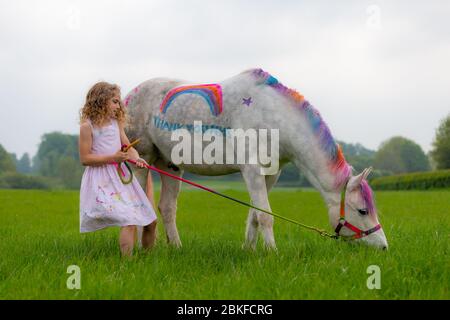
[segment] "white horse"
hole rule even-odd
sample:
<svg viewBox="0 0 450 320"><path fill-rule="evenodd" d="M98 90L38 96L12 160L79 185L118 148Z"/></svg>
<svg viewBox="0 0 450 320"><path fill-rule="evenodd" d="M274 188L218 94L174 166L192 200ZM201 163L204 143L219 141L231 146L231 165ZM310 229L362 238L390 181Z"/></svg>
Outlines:
<svg viewBox="0 0 450 320"><path fill-rule="evenodd" d="M379 224L371 190L366 181L370 168L355 176L352 175L352 168L347 162L318 111L299 93L282 85L277 79L260 69L251 69L219 83L199 85L176 79L158 78L145 81L130 92L124 100L130 119L130 125L126 132L130 139L140 138L141 142L135 147L148 163L177 176L182 176L184 171L205 175L220 175L241 172L254 206L271 211L267 193L277 181L281 168L275 175L262 175L263 164L195 164L183 163L175 166L171 157L172 150L179 143L170 139L176 128L191 128L195 121L202 121L203 125L221 130L227 128L279 129L279 157L280 167L291 161L321 194L328 208L329 222L339 235L354 238L369 245L387 249L387 240ZM181 182L161 174L161 193L158 207L161 214L169 244L182 246L176 225L177 200ZM273 216L251 208L248 215L244 246L255 249L259 229L263 236L266 248L276 248L273 230ZM141 171L140 183L145 187L145 179Z"/></svg>

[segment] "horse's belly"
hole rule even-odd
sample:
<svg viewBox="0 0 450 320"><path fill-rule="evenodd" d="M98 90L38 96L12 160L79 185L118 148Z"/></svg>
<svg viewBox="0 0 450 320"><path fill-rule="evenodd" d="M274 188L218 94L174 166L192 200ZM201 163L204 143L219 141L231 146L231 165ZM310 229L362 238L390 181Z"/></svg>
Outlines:
<svg viewBox="0 0 450 320"><path fill-rule="evenodd" d="M214 164L210 165L206 164L183 164L182 167L183 170L192 173L200 175L209 176L216 176L232 174L240 171L239 166L235 165L221 164Z"/></svg>

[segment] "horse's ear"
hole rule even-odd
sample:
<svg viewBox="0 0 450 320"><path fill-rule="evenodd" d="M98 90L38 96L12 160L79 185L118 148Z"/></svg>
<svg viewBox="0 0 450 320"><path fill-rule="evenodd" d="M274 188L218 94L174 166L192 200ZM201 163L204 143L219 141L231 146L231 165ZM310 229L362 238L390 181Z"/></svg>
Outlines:
<svg viewBox="0 0 450 320"><path fill-rule="evenodd" d="M368 175L371 173L372 169L372 167L370 167L365 169L364 168L363 172L356 176L350 178L347 188L348 191L352 191L358 189L364 179L367 179Z"/></svg>
<svg viewBox="0 0 450 320"><path fill-rule="evenodd" d="M373 169L372 167L367 167L369 168L364 169L362 173L363 175L363 179L366 179L366 181L368 176L369 176Z"/></svg>

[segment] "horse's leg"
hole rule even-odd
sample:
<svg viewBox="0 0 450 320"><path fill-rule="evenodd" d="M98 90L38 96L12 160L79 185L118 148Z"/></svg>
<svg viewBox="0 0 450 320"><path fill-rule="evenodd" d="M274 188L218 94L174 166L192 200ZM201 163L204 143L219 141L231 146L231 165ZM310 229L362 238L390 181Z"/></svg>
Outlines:
<svg viewBox="0 0 450 320"><path fill-rule="evenodd" d="M258 211L254 209L250 209L247 220L246 231L246 239L244 244L244 248L249 248L254 249L256 248L258 232L258 224L257 213ZM266 188L268 194L271 189L278 179L281 172L280 170L276 175L271 175L265 176Z"/></svg>
<svg viewBox="0 0 450 320"><path fill-rule="evenodd" d="M174 179L160 173L161 181L161 193L158 208L162 217L167 237L168 243L177 247L181 247L181 243L176 225L176 221L177 199L181 185L181 181ZM171 168L168 168L168 163L159 158L155 164L157 168L177 176L182 176L182 170L175 171Z"/></svg>
<svg viewBox="0 0 450 320"><path fill-rule="evenodd" d="M157 235L157 219L150 224L141 228L142 231L140 235L141 243L144 249L150 249L155 246ZM152 208L156 211L155 209L154 192L152 174L151 170L147 170L147 179L145 193L151 204Z"/></svg>
<svg viewBox="0 0 450 320"><path fill-rule="evenodd" d="M258 222L257 217L256 210L250 208L247 220L245 237L245 241L243 247L244 248L254 249L256 248L258 231Z"/></svg>
<svg viewBox="0 0 450 320"><path fill-rule="evenodd" d="M256 246L257 235L256 232L258 224L263 235L266 248L272 249L276 249L276 246L273 233L273 216L257 210L255 210L250 212L247 222L246 239L244 246L252 248ZM247 166L242 168L242 174L247 186L248 191L252 200L253 205L269 211L271 211L268 199L268 189L266 183L266 176L260 175L259 168ZM256 220L254 217L255 214Z"/></svg>

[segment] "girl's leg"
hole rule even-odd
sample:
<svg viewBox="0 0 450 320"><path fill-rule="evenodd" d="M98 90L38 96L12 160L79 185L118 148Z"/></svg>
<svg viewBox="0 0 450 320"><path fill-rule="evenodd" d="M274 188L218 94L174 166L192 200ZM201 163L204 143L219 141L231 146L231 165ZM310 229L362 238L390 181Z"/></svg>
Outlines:
<svg viewBox="0 0 450 320"><path fill-rule="evenodd" d="M132 225L129 226L126 226L122 227L121 226L119 243L122 256L131 256L133 251L135 234L136 230L136 226Z"/></svg>
<svg viewBox="0 0 450 320"><path fill-rule="evenodd" d="M156 241L156 224L157 224L156 220L150 224L146 226L143 227L142 236L142 245L144 249L151 249L154 245ZM154 208L155 208L154 201L154 197L152 175L150 169L148 172L146 187L146 194L153 207Z"/></svg>

